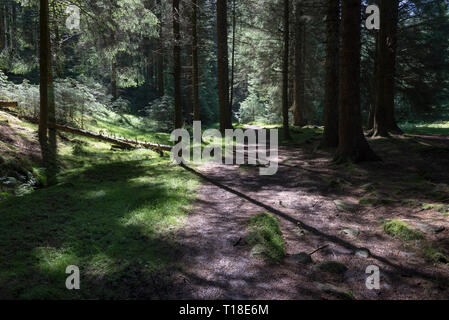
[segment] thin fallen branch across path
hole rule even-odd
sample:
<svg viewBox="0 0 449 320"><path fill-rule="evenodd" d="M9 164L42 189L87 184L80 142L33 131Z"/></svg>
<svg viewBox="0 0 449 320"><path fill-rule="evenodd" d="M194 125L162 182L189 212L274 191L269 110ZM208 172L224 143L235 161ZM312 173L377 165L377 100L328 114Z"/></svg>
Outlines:
<svg viewBox="0 0 449 320"><path fill-rule="evenodd" d="M328 247L329 245L327 244L323 246L322 246L310 253L308 254L311 255L312 255L317 252Z"/></svg>

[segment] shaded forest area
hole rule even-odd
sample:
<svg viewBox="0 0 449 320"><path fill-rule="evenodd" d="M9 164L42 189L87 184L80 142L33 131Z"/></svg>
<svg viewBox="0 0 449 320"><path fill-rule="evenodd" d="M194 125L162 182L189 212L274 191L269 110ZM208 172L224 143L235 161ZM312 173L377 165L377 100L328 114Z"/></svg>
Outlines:
<svg viewBox="0 0 449 320"><path fill-rule="evenodd" d="M100 0L96 1L0 0L0 298L11 299L447 299L449 290L449 6L447 0L244 0ZM216 163L196 163L181 167L170 161L171 131L182 127L191 132L194 121L201 121L204 129L228 129L279 130L279 171L273 176L258 176L258 165L224 165ZM66 268L70 265L80 266L82 290L66 290ZM380 287L373 290L366 287L366 267L375 265L380 269ZM373 15L365 10L370 4L379 7L379 29L368 27ZM201 147L224 143L221 139L202 139Z"/></svg>

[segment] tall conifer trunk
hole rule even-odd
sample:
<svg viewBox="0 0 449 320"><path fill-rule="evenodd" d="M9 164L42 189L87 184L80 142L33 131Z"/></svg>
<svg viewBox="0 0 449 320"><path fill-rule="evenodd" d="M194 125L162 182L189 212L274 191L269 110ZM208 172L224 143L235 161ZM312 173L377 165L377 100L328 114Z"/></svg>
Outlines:
<svg viewBox="0 0 449 320"><path fill-rule="evenodd" d="M284 139L291 139L289 128L289 115L288 92L289 66L289 41L290 34L289 30L290 24L289 20L290 12L290 8L289 0L284 0L284 35L283 39L284 43L283 64L282 77L282 105L283 125Z"/></svg>
<svg viewBox="0 0 449 320"><path fill-rule="evenodd" d="M218 53L217 51L218 65L218 85L219 101L220 123L220 129L223 134L226 129L232 129L232 113L230 109L229 96L229 72L228 49L228 34L227 11L227 0L217 0L217 45Z"/></svg>
<svg viewBox="0 0 449 320"><path fill-rule="evenodd" d="M158 10L157 16L159 20L159 35L158 44L157 67L157 71L158 77L157 81L158 85L158 93L160 97L164 96L165 94L164 77L164 56L163 33L163 17L161 0L157 0Z"/></svg>
<svg viewBox="0 0 449 320"><path fill-rule="evenodd" d="M180 33L180 21L179 4L180 0L173 0L173 27L174 41L175 41L173 50L174 64L174 89L175 111L174 124L177 129L183 127L182 107L181 86L181 53L180 42L181 38Z"/></svg>
<svg viewBox="0 0 449 320"><path fill-rule="evenodd" d="M376 88L376 101L374 121L374 136L388 136L390 132L397 133L402 133L397 125L394 114L395 80L396 52L397 50L397 31L399 4L399 0L380 0L380 19L381 19L377 49L377 53Z"/></svg>
<svg viewBox="0 0 449 320"><path fill-rule="evenodd" d="M369 145L363 134L361 123L360 96L361 27L361 4L360 0L344 0L342 3L342 14L341 29L342 39L340 51L340 63L339 72L340 76L339 95L339 144L335 158L336 162L352 161L357 162L371 160L378 160L378 158L372 150Z"/></svg>
<svg viewBox="0 0 449 320"><path fill-rule="evenodd" d="M326 30L327 34L326 57L325 95L324 110L324 132L321 146L325 148L332 148L338 146L338 85L339 81L338 74L338 67L339 31L339 21L340 1L332 0L327 0L327 23Z"/></svg>
<svg viewBox="0 0 449 320"><path fill-rule="evenodd" d="M193 97L193 108L194 118L195 122L200 120L199 106L199 76L198 53L198 34L197 30L198 16L198 0L192 0L192 44L192 65Z"/></svg>

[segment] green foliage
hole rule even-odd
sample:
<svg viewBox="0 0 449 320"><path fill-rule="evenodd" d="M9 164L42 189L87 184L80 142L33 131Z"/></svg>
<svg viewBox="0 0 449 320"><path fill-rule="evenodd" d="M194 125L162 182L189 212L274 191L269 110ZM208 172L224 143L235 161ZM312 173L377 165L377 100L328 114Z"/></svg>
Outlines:
<svg viewBox="0 0 449 320"><path fill-rule="evenodd" d="M439 249L431 245L426 245L422 247L422 252L426 260L433 263L445 263L449 264L449 257L446 255Z"/></svg>
<svg viewBox="0 0 449 320"><path fill-rule="evenodd" d="M383 228L385 232L391 236L405 241L412 240L420 240L424 238L424 236L419 232L410 228L404 221L398 220L389 220L391 221L387 221L383 224Z"/></svg>
<svg viewBox="0 0 449 320"><path fill-rule="evenodd" d="M449 205L441 203L423 203L422 205L422 209L425 210L435 210L441 213L447 214L448 212L449 214Z"/></svg>
<svg viewBox="0 0 449 320"><path fill-rule="evenodd" d="M438 121L436 122L414 122L416 123L407 122L400 124L401 129L405 131L406 133L411 134L417 134L432 135L436 134L445 135L449 135L449 121Z"/></svg>
<svg viewBox="0 0 449 320"><path fill-rule="evenodd" d="M285 244L278 220L275 217L268 213L261 213L254 216L249 220L248 227L248 234L246 238L247 243L251 245L251 246L262 245L264 249L263 252L266 258L274 262L278 263L282 261L285 255Z"/></svg>
<svg viewBox="0 0 449 320"><path fill-rule="evenodd" d="M144 110L148 118L152 120L157 122L159 126L159 129L163 130L167 132L171 132L174 128L174 101L173 97L166 95L150 103Z"/></svg>
<svg viewBox="0 0 449 320"><path fill-rule="evenodd" d="M65 170L59 174L57 185L36 190L20 197L0 194L0 210L2 217L0 224L0 242L11 244L0 248L0 285L3 297L14 299L136 299L136 287L146 288L143 292L137 293L138 297L158 298L160 293L152 281L165 269L176 264L171 234L181 225L193 199L198 182L196 177L179 167L173 165L167 157L162 158L149 150L112 152L109 145L81 137L72 143L62 139L59 145L59 157L61 165ZM79 266L82 271L82 291L70 291L65 288L65 267L73 264ZM122 117L103 109L108 116L97 115L97 125L104 125L108 131L120 126L119 121ZM129 116L129 124L138 127L146 125ZM140 131L147 140L154 139L157 133ZM45 177L44 171L31 168L36 176ZM106 119L112 122L108 126ZM116 289L120 282L120 290Z"/></svg>

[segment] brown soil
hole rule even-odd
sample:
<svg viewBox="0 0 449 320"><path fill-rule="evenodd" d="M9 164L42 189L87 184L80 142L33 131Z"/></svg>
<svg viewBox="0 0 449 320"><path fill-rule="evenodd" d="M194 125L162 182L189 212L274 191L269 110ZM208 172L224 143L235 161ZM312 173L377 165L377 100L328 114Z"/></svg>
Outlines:
<svg viewBox="0 0 449 320"><path fill-rule="evenodd" d="M432 245L449 256L449 225L447 216L435 210L422 210L422 203L449 203L449 194L435 190L449 183L449 137L420 136L410 137L397 136L392 139L377 139L370 142L373 148L385 161L355 165L335 165L331 163L331 153L315 151L317 144L280 149L279 170L275 176L260 176L257 168L249 169L208 163L195 170L187 168L204 179L196 205L185 226L176 236L180 246L179 263L182 267L169 298L188 299L334 299L331 295L318 290L316 283L329 283L351 291L357 299L449 299L449 264L426 261L422 247ZM269 212L278 218L286 242L287 256L282 264L272 264L260 258L250 258L251 247L244 242L249 217L261 212ZM424 231L425 241L403 241L387 235L382 228L382 220L401 219L413 227L417 225L446 228L438 233ZM317 270L316 263L331 260L342 261L349 269L344 275L331 275ZM381 271L381 290L368 290L365 285L368 265L377 265ZM375 204L359 206L349 211L339 210L333 200L357 204L360 199L376 191ZM312 255L314 264L305 265L295 262L291 255L301 252L309 253L327 244L327 247ZM365 258L354 255L356 248L369 248L372 257ZM344 235L341 231L348 228L359 230L359 235Z"/></svg>
<svg viewBox="0 0 449 320"><path fill-rule="evenodd" d="M13 117L6 113L0 111L0 142L0 154L7 154L15 156L19 156L36 162L40 162L41 158L40 146L39 145L37 135L35 131L16 124L17 118Z"/></svg>

